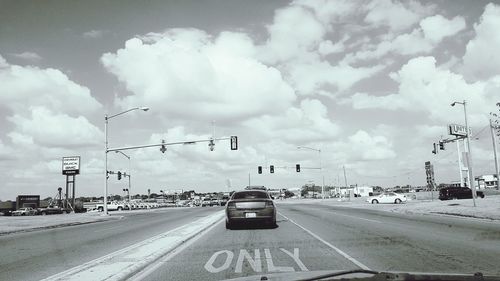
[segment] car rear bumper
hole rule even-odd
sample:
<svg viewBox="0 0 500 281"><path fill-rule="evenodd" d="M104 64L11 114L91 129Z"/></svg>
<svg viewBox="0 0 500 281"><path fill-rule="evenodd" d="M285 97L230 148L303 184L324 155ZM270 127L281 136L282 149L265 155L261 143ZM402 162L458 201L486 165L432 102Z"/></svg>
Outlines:
<svg viewBox="0 0 500 281"><path fill-rule="evenodd" d="M226 210L226 217L228 221L244 221L265 220L270 220L276 218L276 212L274 208L265 208L263 209L232 209Z"/></svg>

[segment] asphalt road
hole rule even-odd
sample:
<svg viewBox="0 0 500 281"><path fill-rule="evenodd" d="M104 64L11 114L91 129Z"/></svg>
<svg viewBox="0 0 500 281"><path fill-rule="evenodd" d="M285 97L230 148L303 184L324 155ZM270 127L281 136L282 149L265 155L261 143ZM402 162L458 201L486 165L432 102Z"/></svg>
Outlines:
<svg viewBox="0 0 500 281"><path fill-rule="evenodd" d="M124 213L110 212L111 215L122 215L123 219L66 227L0 236L0 280L39 280L118 250L156 235L186 224L212 213L222 210L222 207L211 207L209 208L178 208L158 209L151 212Z"/></svg>
<svg viewBox="0 0 500 281"><path fill-rule="evenodd" d="M500 275L500 224L470 219L434 216L397 214L371 210L308 204L279 204L278 228L262 228L257 225L241 227L235 230L226 230L222 220L211 230L174 256L168 256L160 260L135 277L140 280L220 280L252 275L261 275L274 272L290 272L328 270L343 270L363 268L384 271L438 272L449 273L468 273L481 272L488 274Z"/></svg>

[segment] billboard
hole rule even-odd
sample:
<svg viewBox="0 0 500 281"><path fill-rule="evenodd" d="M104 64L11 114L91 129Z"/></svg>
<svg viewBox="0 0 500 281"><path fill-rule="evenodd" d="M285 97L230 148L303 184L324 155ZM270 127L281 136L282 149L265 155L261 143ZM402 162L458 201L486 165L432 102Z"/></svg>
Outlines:
<svg viewBox="0 0 500 281"><path fill-rule="evenodd" d="M80 168L80 156L72 156L70 157L63 157L62 160L62 174L65 175L75 175L79 174Z"/></svg>
<svg viewBox="0 0 500 281"><path fill-rule="evenodd" d="M461 136L463 137L467 136L467 131L465 126L455 124L451 124L449 125L448 126L448 133L451 135L457 136Z"/></svg>

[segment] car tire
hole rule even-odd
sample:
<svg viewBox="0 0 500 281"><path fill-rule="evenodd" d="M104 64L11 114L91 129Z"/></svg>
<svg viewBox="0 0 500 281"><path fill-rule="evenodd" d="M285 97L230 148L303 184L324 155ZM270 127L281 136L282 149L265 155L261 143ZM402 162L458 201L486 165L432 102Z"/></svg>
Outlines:
<svg viewBox="0 0 500 281"><path fill-rule="evenodd" d="M118 211L122 211L124 209L121 207L122 206L118 207Z"/></svg>
<svg viewBox="0 0 500 281"><path fill-rule="evenodd" d="M232 224L228 221L227 220L225 226L226 224L226 229L231 230L232 228Z"/></svg>
<svg viewBox="0 0 500 281"><path fill-rule="evenodd" d="M103 212L103 208L102 207L98 207L98 211L101 212Z"/></svg>
<svg viewBox="0 0 500 281"><path fill-rule="evenodd" d="M47 215L46 212L42 212L41 215L43 216Z"/></svg>
<svg viewBox="0 0 500 281"><path fill-rule="evenodd" d="M402 202L402 200L398 198L395 200L395 204L401 204Z"/></svg>
<svg viewBox="0 0 500 281"><path fill-rule="evenodd" d="M486 196L483 194L482 194L478 197L483 198Z"/></svg>
<svg viewBox="0 0 500 281"><path fill-rule="evenodd" d="M379 202L377 199L373 199L371 203L374 204L378 204Z"/></svg>

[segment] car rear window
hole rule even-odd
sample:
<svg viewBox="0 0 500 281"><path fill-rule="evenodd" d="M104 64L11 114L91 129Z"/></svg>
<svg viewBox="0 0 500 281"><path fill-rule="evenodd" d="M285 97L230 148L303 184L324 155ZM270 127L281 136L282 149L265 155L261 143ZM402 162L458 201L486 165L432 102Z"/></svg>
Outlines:
<svg viewBox="0 0 500 281"><path fill-rule="evenodd" d="M238 192L233 195L233 199L268 199L268 196L266 192L258 191L247 191L243 192Z"/></svg>

